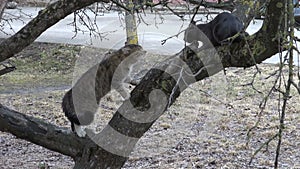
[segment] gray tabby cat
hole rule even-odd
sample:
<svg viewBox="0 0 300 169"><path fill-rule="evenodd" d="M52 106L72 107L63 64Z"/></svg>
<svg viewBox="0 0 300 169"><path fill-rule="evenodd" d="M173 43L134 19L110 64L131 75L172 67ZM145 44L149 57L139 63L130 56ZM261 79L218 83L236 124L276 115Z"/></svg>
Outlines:
<svg viewBox="0 0 300 169"><path fill-rule="evenodd" d="M70 90L64 95L62 103L62 108L66 117L70 120L71 124L72 131L77 133L78 136L83 137L86 135L85 131L80 127L83 125L88 125L92 123L94 119L94 116L99 106L100 99L103 97L113 88L119 92L124 99L128 99L131 95L124 89L124 83L128 80L133 66L145 53L140 46L136 45L126 45L126 46L117 51L107 54L104 59L98 64L94 66L87 71L82 76Z"/></svg>

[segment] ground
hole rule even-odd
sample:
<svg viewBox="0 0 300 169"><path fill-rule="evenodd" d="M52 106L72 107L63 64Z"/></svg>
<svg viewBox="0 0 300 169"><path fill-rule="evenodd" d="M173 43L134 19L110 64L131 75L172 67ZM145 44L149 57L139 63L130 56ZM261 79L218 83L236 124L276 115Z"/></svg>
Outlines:
<svg viewBox="0 0 300 169"><path fill-rule="evenodd" d="M260 64L258 66L262 73L257 75L254 84L255 88L261 92L260 94L249 85L256 70L254 67L246 69L236 68L227 69L226 74L220 73L213 77L194 84L184 91L175 103L165 112L142 138L126 164L124 168L128 169L145 168L175 168L271 168L274 162L277 140L272 141L257 154L249 165L251 157L257 149L277 133L278 119L278 104L279 96L277 91L270 95L265 109L261 109L259 105L272 86L275 78L269 76L278 69L278 65ZM100 56L108 50L104 49L97 49L85 47L58 44L35 43L9 61L17 66L17 70L0 77L0 103L10 108L26 114L40 118L59 126L71 126L61 111L61 101L63 94L71 87L75 63L82 57L87 58L96 54ZM6 169L15 168L21 169L52 168L71 168L74 164L71 158L65 156L17 138L10 134L0 132L0 168ZM300 168L300 97L294 88L288 105L285 122L286 122L280 156L280 168ZM102 99L98 116L99 122L98 129L102 128L117 109L118 105L118 94L112 92L106 98ZM148 54L141 70L145 70L166 57ZM247 137L248 130L255 125L260 118L258 126L251 132L250 137Z"/></svg>

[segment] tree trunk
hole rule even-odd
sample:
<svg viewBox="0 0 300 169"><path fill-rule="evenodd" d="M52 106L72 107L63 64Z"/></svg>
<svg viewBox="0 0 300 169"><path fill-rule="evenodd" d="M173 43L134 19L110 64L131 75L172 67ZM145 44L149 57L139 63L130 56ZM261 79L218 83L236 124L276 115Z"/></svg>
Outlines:
<svg viewBox="0 0 300 169"><path fill-rule="evenodd" d="M2 19L3 13L5 8L8 1L9 0L0 0L0 22Z"/></svg>
<svg viewBox="0 0 300 169"><path fill-rule="evenodd" d="M129 44L136 44L137 46L138 42L137 29L135 16L134 13L134 5L132 1L133 0L128 0L126 3L127 7L129 10L130 11L125 11L125 15L126 31L127 39L126 43Z"/></svg>

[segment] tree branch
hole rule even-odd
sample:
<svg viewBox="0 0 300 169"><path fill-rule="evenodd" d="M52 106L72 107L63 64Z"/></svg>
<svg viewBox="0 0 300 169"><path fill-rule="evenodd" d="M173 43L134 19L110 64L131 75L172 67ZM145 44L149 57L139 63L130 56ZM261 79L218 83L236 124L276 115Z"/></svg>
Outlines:
<svg viewBox="0 0 300 169"><path fill-rule="evenodd" d="M232 13L238 17L239 19L243 21L245 29L246 29L255 16L257 11L259 10L262 4L265 4L261 1L266 1L264 0L257 0L252 2L254 3L247 3L243 0L237 0L233 3L235 3L234 8L235 9Z"/></svg>
<svg viewBox="0 0 300 169"><path fill-rule="evenodd" d="M5 8L8 1L9 0L1 0L0 5L0 21L1 21L3 13L4 13Z"/></svg>
<svg viewBox="0 0 300 169"><path fill-rule="evenodd" d="M6 67L0 70L0 76L1 76L10 72L14 71L16 68L15 66L9 66L11 67Z"/></svg>
<svg viewBox="0 0 300 169"><path fill-rule="evenodd" d="M83 144L86 140L75 136L73 133L67 132L66 128L59 127L45 122L41 120L10 109L0 104L0 131L7 132L11 133L17 137L31 142L57 152L73 157L80 153L83 148L84 144Z"/></svg>
<svg viewBox="0 0 300 169"><path fill-rule="evenodd" d="M219 2L221 3L215 2L209 2L202 0L184 0L187 1L189 3L197 5L204 6L206 8L214 8L226 10L233 11L234 7L235 4L234 4L233 0L231 0L224 2Z"/></svg>
<svg viewBox="0 0 300 169"><path fill-rule="evenodd" d="M18 138L26 140L38 145L42 146L53 151L55 151L73 158L75 162L75 169L90 168L88 169L99 168L105 168L109 167L116 168L121 168L115 166L122 166L126 162L127 158L116 155L106 151L93 142L89 137L81 138L76 135L66 128L56 126L52 124L44 122L43 120L32 117L16 111L10 109L0 104L0 131L8 132L14 135ZM90 166L84 165L90 161Z"/></svg>
<svg viewBox="0 0 300 169"><path fill-rule="evenodd" d="M0 62L1 62L11 57L15 54L21 51L30 44L36 39L46 30L53 25L73 12L77 10L90 5L95 2L103 2L107 3L111 0L60 0L48 6L44 9L39 12L37 16L33 19L19 31L8 39L6 39L0 43Z"/></svg>

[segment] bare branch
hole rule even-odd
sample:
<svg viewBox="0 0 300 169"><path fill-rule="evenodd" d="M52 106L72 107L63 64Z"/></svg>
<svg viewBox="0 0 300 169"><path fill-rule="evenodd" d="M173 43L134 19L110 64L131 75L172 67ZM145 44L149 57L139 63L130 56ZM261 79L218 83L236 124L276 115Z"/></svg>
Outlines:
<svg viewBox="0 0 300 169"><path fill-rule="evenodd" d="M184 0L192 4L203 6L206 8L214 8L226 10L233 11L234 7L234 5L235 5L233 0L231 0L224 2L219 2L221 3L215 2L209 2L202 0Z"/></svg>
<svg viewBox="0 0 300 169"><path fill-rule="evenodd" d="M48 6L44 9L40 11L38 15L25 26L21 30L11 37L5 40L0 43L0 54L1 52L0 61L1 62L11 57L15 54L19 52L34 41L37 38L46 30L53 25L73 12L77 10L90 5L95 2L107 2L105 3L111 2L108 0L61 0L63 1L58 1Z"/></svg>
<svg viewBox="0 0 300 169"><path fill-rule="evenodd" d="M262 94L262 92L257 89L256 88L254 85L254 84L257 74L261 73L257 66L258 65L254 65L258 68L255 70L257 70L253 75L252 79L250 83L244 84L241 86L249 86L250 85L254 91L259 92L257 93Z"/></svg>
<svg viewBox="0 0 300 169"><path fill-rule="evenodd" d="M2 20L2 16L5 8L7 4L8 0L1 0L0 5L0 22Z"/></svg>
<svg viewBox="0 0 300 169"><path fill-rule="evenodd" d="M18 137L42 146L54 151L73 157L77 156L83 148L83 144L86 140L75 136L73 133L67 132L67 128L62 128L45 122L39 119L32 117L26 115L9 109L0 104L0 130L4 132L8 132Z"/></svg>
<svg viewBox="0 0 300 169"><path fill-rule="evenodd" d="M120 168L124 164L127 159L126 157L122 157L112 153L108 152L101 148L88 137L82 138L79 137L73 133L68 129L61 127L59 127L36 118L9 109L5 107L0 104L0 131L7 132L11 133L17 137L31 142L49 149L63 154L69 156L73 158L75 162L75 169L79 169L86 168L88 163L90 163L88 168L93 169L102 168L106 168L109 166L112 168Z"/></svg>
<svg viewBox="0 0 300 169"><path fill-rule="evenodd" d="M178 39L178 37L181 33L185 31L186 30L182 30L176 34L169 37L165 39L161 40L161 45L164 45L168 40L174 38L172 37L177 37Z"/></svg>
<svg viewBox="0 0 300 169"><path fill-rule="evenodd" d="M294 21L295 23L293 12L293 4L292 0L288 0L287 2L286 0L286 6L285 11L290 15L285 15L284 19L284 23L290 28L290 32L285 31L284 33L287 32L289 37L290 37L289 44L288 44L290 49L288 53L288 57L289 62L288 67L289 67L287 84L285 87L285 91L283 94L283 103L281 111L279 114L280 116L279 122L278 137L278 141L276 150L276 154L274 162L274 168L278 169L279 158L282 140L282 136L284 131L285 125L285 120L287 105L288 101L290 97L291 87L293 83L293 79L294 75L293 76L294 70L294 65L293 67L294 62L294 58L292 47L293 49L293 41L292 37L294 37Z"/></svg>
<svg viewBox="0 0 300 169"><path fill-rule="evenodd" d="M299 86L293 81L291 82L294 87L295 87L299 94L300 94L300 86Z"/></svg>
<svg viewBox="0 0 300 169"><path fill-rule="evenodd" d="M0 76L4 75L5 74L9 73L15 70L17 68L14 66L7 67L6 65L6 67L0 70Z"/></svg>
<svg viewBox="0 0 300 169"><path fill-rule="evenodd" d="M259 146L259 148L255 151L251 157L250 161L249 162L249 166L251 164L255 156L261 151L263 147L268 147L269 143L274 140L278 137L278 133L276 134L272 137L270 138L265 142Z"/></svg>
<svg viewBox="0 0 300 169"><path fill-rule="evenodd" d="M177 12L171 8L170 8L168 4L163 5L176 16L180 18L182 20L184 20L184 15L181 15Z"/></svg>
<svg viewBox="0 0 300 169"><path fill-rule="evenodd" d="M131 12L131 10L126 7L126 6L119 2L115 0L113 0L111 1L119 7L123 9L128 12Z"/></svg>

